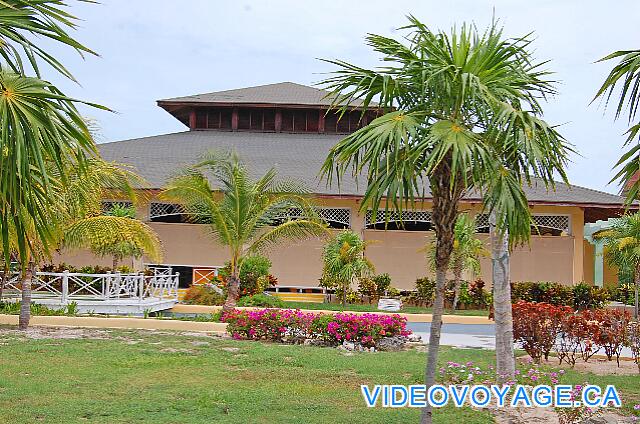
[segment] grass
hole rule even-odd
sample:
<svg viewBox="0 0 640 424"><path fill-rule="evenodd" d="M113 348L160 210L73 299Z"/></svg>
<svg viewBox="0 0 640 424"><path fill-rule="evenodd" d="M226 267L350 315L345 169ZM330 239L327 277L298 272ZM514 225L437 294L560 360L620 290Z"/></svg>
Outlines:
<svg viewBox="0 0 640 424"><path fill-rule="evenodd" d="M27 339L15 333L3 334L0 327L0 343L3 353L0 357L0 408L3 422L20 423L73 423L77 422L112 423L150 422L157 423L317 423L336 422L365 423L393 423L416 422L420 411L406 408L397 409L365 408L359 390L359 384L418 384L422 382L425 354L416 351L363 353L346 356L336 349L283 345L181 335L166 332L108 331L105 339ZM563 383L615 384L621 393L627 412L640 398L638 376L626 377L621 376L599 377L569 371ZM440 423L463 422L467 424L480 424L493 422L488 412L446 407L435 411L435 421ZM483 350L442 347L440 358L444 361L465 362L471 360L482 367L495 361L493 353Z"/></svg>
<svg viewBox="0 0 640 424"><path fill-rule="evenodd" d="M285 301L283 307L291 309L307 309L316 310L321 309L337 311L376 312L380 312L375 304L347 304L345 309L342 308L342 304L336 303L313 303L303 302ZM432 313L432 309L430 308L414 306L403 306L403 308L398 312L412 314L428 314ZM477 316L488 316L488 310L471 310L456 310L454 314L456 315ZM445 314L451 314L451 310L445 310Z"/></svg>
<svg viewBox="0 0 640 424"><path fill-rule="evenodd" d="M369 409L364 406L359 389L359 384L388 383L410 384L422 381L425 354L410 352L343 355L336 349L283 345L135 332L112 331L112 339L48 339L32 340L14 336L0 338L3 354L0 358L0 408L3 422L20 423L73 423L77 422L116 423L146 422L163 423L319 423L336 422L367 423L391 423L416 422L420 411L409 409ZM438 422L445 423L463 420L467 424L492 423L489 413L446 407L436 413ZM447 358L463 360L470 351L443 349ZM194 346L191 342L201 342L205 340L210 344Z"/></svg>

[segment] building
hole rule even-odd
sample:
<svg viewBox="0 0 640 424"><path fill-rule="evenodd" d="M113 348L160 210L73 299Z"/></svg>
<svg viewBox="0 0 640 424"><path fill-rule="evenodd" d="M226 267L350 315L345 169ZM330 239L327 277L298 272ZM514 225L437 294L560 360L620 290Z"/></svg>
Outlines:
<svg viewBox="0 0 640 424"><path fill-rule="evenodd" d="M416 278L427 274L424 254L420 250L432 235L430 220L430 198L426 197L418 210L403 212L404 226L396 225L396 214L391 215L386 229L382 212L374 221L371 211L358 213L364 188L353 179L345 178L339 187L319 180L318 173L329 150L343 137L375 117L375 111L368 111L361 120L361 109L357 102L340 120L335 112L328 112L330 104L325 92L311 87L286 82L275 84L161 100L157 104L188 127L187 131L176 133L101 144L99 148L104 159L129 165L147 181L152 200L138 213L161 237L165 251L165 264L175 266L197 279L210 267L223 265L227 258L226 251L208 238L205 225L189 223L181 213L181 206L166 203L155 198L167 180L179 169L195 162L203 152L213 149L231 149L236 151L257 177L275 165L280 176L300 180L313 190L321 214L335 230L350 228L361 233L364 239L378 241L369 246L366 253L376 267L377 273L388 272L397 288L411 289ZM512 281L557 281L568 284L594 281L594 249L584 238L584 224L621 214L623 199L618 196L582 187L559 184L554 192L548 192L543 185L526 188L536 226L529 246L517 248L511 258ZM273 263L273 272L283 286L316 286L321 273L321 241L309 240L295 245L283 246L269 253ZM488 216L481 214L480 198L468 197L460 207L477 217L478 233L488 233ZM65 254L64 260L74 265L100 261L82 252ZM482 263L482 277L490 282L490 262L485 258Z"/></svg>

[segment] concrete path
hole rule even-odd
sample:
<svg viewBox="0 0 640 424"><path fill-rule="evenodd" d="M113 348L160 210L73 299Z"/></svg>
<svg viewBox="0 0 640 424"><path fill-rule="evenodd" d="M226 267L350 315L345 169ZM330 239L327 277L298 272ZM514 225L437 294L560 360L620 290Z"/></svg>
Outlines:
<svg viewBox="0 0 640 424"><path fill-rule="evenodd" d="M225 333L227 324L212 322L203 322L172 320L133 318L124 317L120 318L94 317L49 316L32 316L30 320L30 325L37 326L70 327L109 328L134 329L171 330L179 331ZM18 315L4 315L0 314L0 325L18 325Z"/></svg>

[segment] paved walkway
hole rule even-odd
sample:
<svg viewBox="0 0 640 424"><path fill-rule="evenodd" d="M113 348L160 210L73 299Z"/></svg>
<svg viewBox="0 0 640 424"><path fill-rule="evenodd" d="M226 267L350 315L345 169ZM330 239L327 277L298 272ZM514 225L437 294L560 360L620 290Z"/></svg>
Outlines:
<svg viewBox="0 0 640 424"><path fill-rule="evenodd" d="M108 328L139 329L166 330L184 331L226 333L226 324L213 322L203 322L172 320L133 318L82 317L60 316L32 316L30 320L30 325L39 326L68 327ZM18 315L4 315L0 314L0 325L18 325Z"/></svg>

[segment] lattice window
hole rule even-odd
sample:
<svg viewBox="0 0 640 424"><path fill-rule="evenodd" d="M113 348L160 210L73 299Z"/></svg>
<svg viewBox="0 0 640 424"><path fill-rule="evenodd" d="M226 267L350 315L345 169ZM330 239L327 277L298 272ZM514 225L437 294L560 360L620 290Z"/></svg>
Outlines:
<svg viewBox="0 0 640 424"><path fill-rule="evenodd" d="M534 215L532 218L535 225L542 228L556 230L563 232L570 235L570 219L568 215Z"/></svg>
<svg viewBox="0 0 640 424"><path fill-rule="evenodd" d="M489 215L487 214L479 214L475 216L476 226L476 231L479 232L488 232L489 230Z"/></svg>
<svg viewBox="0 0 640 424"><path fill-rule="evenodd" d="M367 210L365 218L365 225L382 224L386 222L422 222L431 223L431 211L414 211L406 210L402 211L402 215L397 211L387 211L379 209L374 221L372 210Z"/></svg>
<svg viewBox="0 0 640 424"><path fill-rule="evenodd" d="M570 217L567 215L533 215L532 218L533 223L532 228L532 234L559 235L562 233L569 234L571 233ZM477 232L489 232L489 214L478 214L476 217L476 228Z"/></svg>
<svg viewBox="0 0 640 424"><path fill-rule="evenodd" d="M427 231L431 229L431 211L419 210L405 210L400 213L399 211L386 211L380 208L377 212L375 218L372 210L367 211L365 218L365 228L374 229L396 230L415 231Z"/></svg>
<svg viewBox="0 0 640 424"><path fill-rule="evenodd" d="M151 219L156 218L167 216L176 215L181 215L185 214L184 207L178 204L160 203L152 202L150 205L150 211L149 216Z"/></svg>
<svg viewBox="0 0 640 424"><path fill-rule="evenodd" d="M114 207L130 208L133 207L133 203L130 201L102 201L101 206L103 214L105 214L109 212Z"/></svg>
<svg viewBox="0 0 640 424"><path fill-rule="evenodd" d="M348 208L325 208L320 207L314 208L317 214L329 223L330 227L335 228L350 228L351 224L351 210ZM290 208L286 217L292 219L299 218L302 214L302 210L298 208Z"/></svg>

